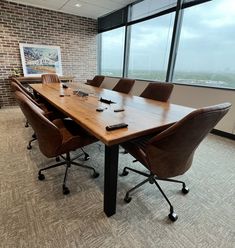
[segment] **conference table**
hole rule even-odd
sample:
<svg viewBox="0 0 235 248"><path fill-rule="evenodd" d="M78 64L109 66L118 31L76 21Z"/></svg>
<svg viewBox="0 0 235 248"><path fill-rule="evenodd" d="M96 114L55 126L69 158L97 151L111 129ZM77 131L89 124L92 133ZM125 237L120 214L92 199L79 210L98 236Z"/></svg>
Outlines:
<svg viewBox="0 0 235 248"><path fill-rule="evenodd" d="M104 194L103 207L105 214L109 217L116 213L117 180L119 147L120 144L142 136L153 134L162 130L170 126L184 117L194 110L188 107L147 99L141 97L124 94L110 90L86 85L83 83L69 83L65 89L62 84L54 83L48 83L46 84L30 84L33 90L39 94L55 107L73 120L91 134L105 144L104 175ZM125 123L129 126L124 128L109 131L106 130L106 126L121 123ZM102 108L103 112L98 112L96 108ZM114 111L118 109L122 109L125 111L117 112Z"/></svg>

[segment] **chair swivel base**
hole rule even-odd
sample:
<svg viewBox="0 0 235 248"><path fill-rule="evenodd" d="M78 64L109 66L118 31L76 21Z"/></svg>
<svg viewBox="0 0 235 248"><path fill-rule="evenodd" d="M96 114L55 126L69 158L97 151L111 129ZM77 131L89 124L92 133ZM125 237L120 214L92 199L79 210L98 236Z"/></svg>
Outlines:
<svg viewBox="0 0 235 248"><path fill-rule="evenodd" d="M92 167L85 165L80 164L72 161L79 157L77 157L71 160L70 157L70 156L67 152L66 157L61 156L65 161L49 166L40 170L39 170L38 174L38 178L41 182L42 181L45 179L45 175L41 173L43 172L42 171L53 168L63 165L67 166L66 167L66 169L63 182L62 191L64 195L66 195L70 193L70 191L68 187L66 186L66 182L68 170L69 166L70 168L72 164L78 166L89 169L93 170L93 174L92 177L95 178L99 177L99 173L95 171L96 170Z"/></svg>
<svg viewBox="0 0 235 248"><path fill-rule="evenodd" d="M174 212L174 210L172 210L172 212L169 213L168 218L173 222L177 220L178 218L177 214ZM124 198L124 200L126 203L130 203L132 199L132 197L130 197L128 193L127 193Z"/></svg>
<svg viewBox="0 0 235 248"><path fill-rule="evenodd" d="M125 167L120 175L121 176L126 176L130 173L126 170L128 169L131 171L135 172L148 178L146 179L128 191L127 192L124 198L125 203L129 203L132 199L133 198L129 196L130 192L131 192L138 188L144 184L148 182L151 184L155 184L158 188L161 193L164 197L165 199L168 203L170 207L170 212L168 216L171 221L173 222L177 220L178 218L177 214L174 211L174 209L169 200L159 185L156 180L160 180L165 181L174 182L183 184L182 190L182 193L187 194L189 191L188 186L187 188L184 182L172 179L165 179L159 178L153 175L152 173L148 174L128 167Z"/></svg>

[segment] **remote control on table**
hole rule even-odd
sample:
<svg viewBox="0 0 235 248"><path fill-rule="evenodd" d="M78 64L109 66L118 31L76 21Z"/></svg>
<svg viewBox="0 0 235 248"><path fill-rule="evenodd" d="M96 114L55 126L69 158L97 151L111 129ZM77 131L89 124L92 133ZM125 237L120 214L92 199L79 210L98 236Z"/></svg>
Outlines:
<svg viewBox="0 0 235 248"><path fill-rule="evenodd" d="M120 112L124 111L124 109L115 109L114 112Z"/></svg>
<svg viewBox="0 0 235 248"><path fill-rule="evenodd" d="M109 131L116 130L117 129L124 128L128 126L128 124L124 123L120 123L118 124L117 124L106 126L106 130Z"/></svg>
<svg viewBox="0 0 235 248"><path fill-rule="evenodd" d="M95 110L98 112L102 112L106 109L108 108L104 108L100 107Z"/></svg>

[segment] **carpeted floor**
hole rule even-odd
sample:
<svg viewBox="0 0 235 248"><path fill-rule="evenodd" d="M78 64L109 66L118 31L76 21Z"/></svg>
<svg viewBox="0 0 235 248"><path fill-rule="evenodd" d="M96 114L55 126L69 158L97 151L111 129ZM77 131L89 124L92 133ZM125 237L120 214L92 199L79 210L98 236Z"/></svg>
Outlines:
<svg viewBox="0 0 235 248"><path fill-rule="evenodd" d="M90 172L84 169L72 167L69 174L68 183L71 193L67 196L63 196L61 188L63 178L64 168L57 168L45 173L46 181L38 181L37 176L38 169L55 161L46 158L40 153L36 141L31 151L26 149L27 143L32 134L32 128L24 128L25 120L18 108L0 109L0 146L1 152L0 163L1 167L0 174L0 247L9 248L29 247L58 248L74 247L89 248L119 248L184 247L189 248L193 247L230 248L235 247L235 171L235 142L211 134L200 146L196 153L193 165L189 171L180 178L185 181L190 190L189 194L184 195L180 192L182 186L164 182L161 185L172 202L179 217L175 223L171 223L167 217L169 209L167 204L154 185L147 184L136 191L131 202L127 204L123 202L125 191L144 178L132 173L125 177L118 177L117 214L108 219L103 212L103 163L104 147L101 143L85 148L92 158L86 163L95 167L100 173L100 177L96 179L91 178ZM132 164L132 159L130 155L120 154L120 163L119 172L126 165L142 168L138 163Z"/></svg>

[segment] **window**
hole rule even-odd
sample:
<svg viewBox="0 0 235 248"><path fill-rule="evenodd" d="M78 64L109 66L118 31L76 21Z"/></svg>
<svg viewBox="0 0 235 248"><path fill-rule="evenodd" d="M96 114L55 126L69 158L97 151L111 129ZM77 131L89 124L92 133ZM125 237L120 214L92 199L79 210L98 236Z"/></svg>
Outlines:
<svg viewBox="0 0 235 248"><path fill-rule="evenodd" d="M200 5L185 9L184 14L177 59L175 69L174 82L224 88L231 88L235 89L235 65L234 61L235 55L235 0L217 0L209 2Z"/></svg>
<svg viewBox="0 0 235 248"><path fill-rule="evenodd" d="M144 0L133 5L131 11L130 21L137 20L160 12L171 8L176 6L177 0Z"/></svg>
<svg viewBox="0 0 235 248"><path fill-rule="evenodd" d="M122 76L123 63L124 45L124 39L125 29L126 28L123 27L116 29L102 33L101 36L102 34L101 40L102 38L101 47L101 73L102 75L115 76Z"/></svg>
<svg viewBox="0 0 235 248"><path fill-rule="evenodd" d="M170 46L174 17L174 13L165 15L143 22L131 26L129 58L128 71L128 77L132 78L141 79L160 80L164 81L166 77L166 73L167 69Z"/></svg>

